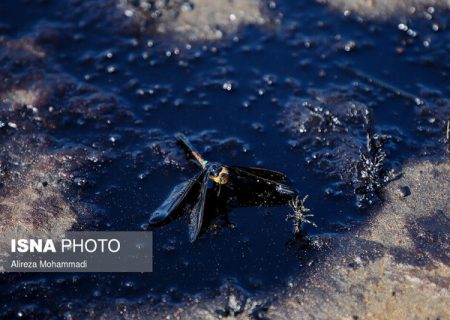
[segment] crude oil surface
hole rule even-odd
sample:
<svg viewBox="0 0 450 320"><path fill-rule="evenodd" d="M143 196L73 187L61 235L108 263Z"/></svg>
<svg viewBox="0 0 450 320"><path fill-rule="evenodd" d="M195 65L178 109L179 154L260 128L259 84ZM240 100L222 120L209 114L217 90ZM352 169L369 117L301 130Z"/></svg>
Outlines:
<svg viewBox="0 0 450 320"><path fill-rule="evenodd" d="M434 157L446 152L445 130L449 116L449 53L448 13L438 8L424 10L406 18L370 19L352 12L345 14L324 4L311 1L260 2L256 13L252 6L244 7L244 23L236 27L218 26L222 35L216 37L195 26L183 29L175 10L203 10L197 7L162 8L158 14L127 1L6 1L0 3L0 74L4 83L0 85L2 123L13 123L18 126L1 127L2 144L14 146L2 152L2 167L21 154L17 141L32 149L36 135L44 141L36 144L36 154L71 154L75 166L70 166L70 181L62 196L78 203L75 230L147 230L149 217L175 185L193 176L197 168L186 159L172 136L179 131L185 133L206 159L243 166L259 166L285 172L301 195L310 195L306 203L317 226L303 224L304 238L294 241L291 222L285 220L289 206L232 208L228 213L230 224L210 225L195 243L189 243L186 216L161 227L150 228L154 233L154 273L144 274L0 274L1 317L61 315L80 319L94 306L123 303L174 303L191 298L196 294L213 294L230 279L249 294L270 291L307 271L316 254L326 246L326 239L364 224L371 207L381 203L378 193L389 179L401 173L401 162L421 157ZM371 154L367 144L374 136L384 142L371 153L384 155L380 170L362 165L360 153ZM16 103L22 88L34 98L39 118L28 108L10 108L13 99ZM365 168L373 174L373 181L360 179Z"/></svg>

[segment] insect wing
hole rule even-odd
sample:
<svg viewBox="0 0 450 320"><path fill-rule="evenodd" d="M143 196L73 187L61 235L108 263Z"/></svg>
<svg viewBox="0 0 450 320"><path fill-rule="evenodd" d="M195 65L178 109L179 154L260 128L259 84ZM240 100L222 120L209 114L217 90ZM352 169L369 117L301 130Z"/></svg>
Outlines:
<svg viewBox="0 0 450 320"><path fill-rule="evenodd" d="M200 193L197 201L191 211L189 225L189 231L190 241L193 242L196 240L200 232L203 221L205 203L206 201L206 196L208 188L208 184L209 174L207 171L202 182Z"/></svg>
<svg viewBox="0 0 450 320"><path fill-rule="evenodd" d="M234 166L231 168L235 168L241 171L263 178L275 181L283 181L288 179L288 177L284 174L280 172L263 168L253 167L246 167Z"/></svg>
<svg viewBox="0 0 450 320"><path fill-rule="evenodd" d="M192 188L205 174L204 172L201 172L192 178L175 186L170 194L158 209L154 211L149 220L149 224L156 224L161 222L168 218L181 204L186 197L189 192Z"/></svg>
<svg viewBox="0 0 450 320"><path fill-rule="evenodd" d="M244 168L232 166L233 167L229 167L229 171L237 177L241 176L242 177L255 181L259 183L264 183L270 186L273 186L278 193L284 195L292 195L296 194L296 190L283 183L267 178L263 176L259 176L255 171L252 172ZM260 170L265 171L265 168ZM272 171L276 174L278 172ZM280 174L284 176L283 174L279 173ZM267 170L270 171L272 170Z"/></svg>

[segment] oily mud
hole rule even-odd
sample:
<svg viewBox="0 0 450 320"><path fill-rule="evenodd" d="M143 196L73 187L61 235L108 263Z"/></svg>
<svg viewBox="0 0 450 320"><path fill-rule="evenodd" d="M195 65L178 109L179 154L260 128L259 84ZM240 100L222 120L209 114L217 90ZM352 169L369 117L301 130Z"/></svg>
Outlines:
<svg viewBox="0 0 450 320"><path fill-rule="evenodd" d="M250 295L232 281L224 284L217 296L211 299L200 298L173 306L167 306L157 310L145 305L123 306L125 318L163 317L169 314L181 319L216 319L224 317L232 317L238 319L291 319L300 317L309 319L326 318L331 314L339 318L361 318L380 319L422 317L446 318L450 315L445 304L449 297L448 287L449 277L448 233L449 221L448 192L449 186L447 177L449 173L448 163L414 162L405 166L402 177L388 185L383 193L384 203L382 207L372 212L367 225L341 236L328 239L327 249L314 260L307 276L294 279L281 288L268 295ZM104 309L98 313L105 319L117 313L117 309ZM403 197L398 190L405 185L411 189L411 195Z"/></svg>
<svg viewBox="0 0 450 320"><path fill-rule="evenodd" d="M422 198L423 188L415 189L412 178L399 185L403 175L411 177L409 161L426 158L445 159L448 148L447 126L449 118L447 12L443 6L423 7L428 14L411 15L407 21L394 14L384 21L359 18L343 6L337 11L322 3L223 1L207 5L201 1L73 1L24 2L19 14L14 0L0 3L0 128L2 145L1 166L1 230L22 229L60 234L66 230L148 230L148 218L176 184L193 176L197 170L175 143L174 134L183 131L206 159L244 166L261 166L284 172L302 195L310 195L306 202L316 226L304 224L302 236L294 237L287 216L292 213L288 206L268 208L236 207L227 212L230 224L213 223L193 245L189 243L185 216L160 228L151 228L155 237L153 274L1 274L1 317L35 317L98 318L100 314L126 317L171 314L181 317L256 317L288 317L277 307L293 303L280 292L289 287L294 291L314 272L334 259L351 263L351 269L331 269L325 273L345 278L353 272L360 281L351 290L364 290L366 282L359 264L382 268L386 264L394 276L381 282L387 290L397 283L402 292L418 290L413 281L410 287L402 287L395 277L397 268L410 278L416 272L420 280L430 276L429 266L436 264L442 277L432 282L445 283L446 259L443 248L431 253L433 245L445 246L446 230L427 223L434 219L426 216L397 221L399 230L410 247L386 249L389 233L378 226L372 237L360 237L356 230L366 230L383 209L390 202L382 195L395 187L410 187L406 202ZM359 310L352 301L341 313L368 317L387 302L393 307L405 300L389 300L386 295L369 297L371 302ZM310 314L336 314L330 305L307 310ZM428 283L423 283L432 300L440 307L439 293ZM342 303L335 288L345 288L343 280L329 290L330 300ZM313 301L322 290L315 287L302 296ZM431 209L439 193L429 193L423 198ZM351 262L351 250L343 250L361 246L361 257ZM439 173L443 165L419 164L423 172L434 166ZM431 304L416 300L426 311ZM430 315L443 315L438 307L436 313L423 311Z"/></svg>

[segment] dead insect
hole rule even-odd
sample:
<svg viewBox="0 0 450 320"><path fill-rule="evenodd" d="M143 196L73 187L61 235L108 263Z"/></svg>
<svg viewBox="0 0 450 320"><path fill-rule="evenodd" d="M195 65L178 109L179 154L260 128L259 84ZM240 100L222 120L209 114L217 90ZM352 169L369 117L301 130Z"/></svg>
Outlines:
<svg viewBox="0 0 450 320"><path fill-rule="evenodd" d="M205 204L208 190L216 190L216 198L218 198L222 190L229 192L246 194L246 199L252 199L252 202L246 201L250 204L256 205L256 198L268 205L273 200L286 203L297 195L297 191L284 183L288 178L285 174L275 171L261 168L251 167L228 166L215 162L210 162L202 158L198 151L192 146L185 136L177 133L176 137L179 142L195 160L201 171L189 180L181 183L174 188L168 197L163 203L151 216L149 220L149 224L158 224L163 222L173 215L173 213L179 209L184 210L189 206L191 207L190 213L189 234L191 242L196 240L201 230L204 219L205 209Z"/></svg>

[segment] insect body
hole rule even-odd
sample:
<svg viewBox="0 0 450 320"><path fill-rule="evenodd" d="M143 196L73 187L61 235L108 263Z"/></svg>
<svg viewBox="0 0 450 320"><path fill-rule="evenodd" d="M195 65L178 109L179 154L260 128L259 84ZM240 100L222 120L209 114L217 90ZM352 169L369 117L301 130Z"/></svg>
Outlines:
<svg viewBox="0 0 450 320"><path fill-rule="evenodd" d="M179 142L194 159L201 170L194 177L187 181L181 183L174 188L168 197L163 203L151 216L149 220L150 224L158 224L163 222L170 218L177 209L185 209L190 203L191 207L190 212L189 233L191 242L196 240L201 230L204 219L206 197L209 190L216 189L218 197L222 188L226 188L237 193L249 192L250 190L257 189L262 191L258 195L266 195L263 191L275 198L286 198L288 202L297 194L296 190L282 182L287 181L287 176L279 172L261 168L232 166L228 166L215 162L210 162L202 158L200 154L191 144L185 136L177 133L176 137ZM188 199L193 199L192 204Z"/></svg>

